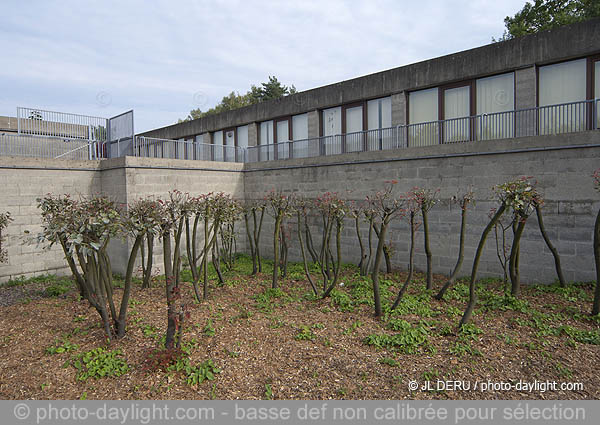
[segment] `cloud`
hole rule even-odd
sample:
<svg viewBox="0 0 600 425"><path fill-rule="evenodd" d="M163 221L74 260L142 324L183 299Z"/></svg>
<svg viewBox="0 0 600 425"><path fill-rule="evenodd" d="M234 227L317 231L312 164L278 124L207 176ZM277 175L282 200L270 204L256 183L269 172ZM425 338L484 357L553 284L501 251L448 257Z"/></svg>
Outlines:
<svg viewBox="0 0 600 425"><path fill-rule="evenodd" d="M0 115L14 115L14 108L20 105L47 109L56 108L84 114L114 114L134 108L137 132L171 124L197 106L208 109L231 91L246 92L251 85L266 81L269 75L275 75L285 84L294 84L300 91L489 43L492 37L502 35L504 16L513 14L523 6L523 0L497 1L444 1L422 0L418 2L377 0L367 2L307 0L301 2L229 1L106 1L90 3L29 1L4 3L0 23L0 34L6 47L0 78L5 86L0 94ZM110 94L111 105L99 106L95 97L101 92ZM199 98L207 100L203 105L196 104Z"/></svg>

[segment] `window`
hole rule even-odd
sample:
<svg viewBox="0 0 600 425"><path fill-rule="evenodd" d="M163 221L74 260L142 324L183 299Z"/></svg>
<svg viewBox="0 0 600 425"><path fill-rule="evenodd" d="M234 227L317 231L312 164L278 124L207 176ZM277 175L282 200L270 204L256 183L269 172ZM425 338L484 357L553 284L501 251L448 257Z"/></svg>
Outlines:
<svg viewBox="0 0 600 425"><path fill-rule="evenodd" d="M478 117L476 124L477 136L477 140L488 140L509 137L513 137L514 131L514 119L512 111L514 111L514 72L480 79L476 80L476 109Z"/></svg>
<svg viewBox="0 0 600 425"><path fill-rule="evenodd" d="M462 141L470 140L470 121L468 117L471 115L471 104L470 100L471 94L471 89L470 85L463 85L463 86L441 89L441 94L443 98L443 109L442 116L444 120L443 131L443 139L444 143Z"/></svg>
<svg viewBox="0 0 600 425"><path fill-rule="evenodd" d="M391 97L376 99L367 101L367 130L369 130L368 135L368 150L378 150L383 149L384 145L389 145L393 134L391 130L379 131L373 131L376 130L387 129L391 127Z"/></svg>
<svg viewBox="0 0 600 425"><path fill-rule="evenodd" d="M223 131L218 131L213 133L213 148L212 157L214 161L223 161L224 157L223 156Z"/></svg>
<svg viewBox="0 0 600 425"><path fill-rule="evenodd" d="M292 116L292 137L294 141L293 145L293 149L292 156L296 158L302 158L307 157L309 153L308 126L308 114L303 114L299 115Z"/></svg>
<svg viewBox="0 0 600 425"><path fill-rule="evenodd" d="M224 130L225 135L225 139L224 156L225 161L230 162L235 161L236 132L235 128L231 129Z"/></svg>
<svg viewBox="0 0 600 425"><path fill-rule="evenodd" d="M594 77L593 81L594 89L593 95L595 100L594 103L594 107L596 112L595 123L594 129L600 128L600 59L597 59L591 63L593 63L594 71Z"/></svg>
<svg viewBox="0 0 600 425"><path fill-rule="evenodd" d="M587 129L586 116L586 69L587 65L586 58L540 67L538 75L539 104L538 123L540 135L578 131Z"/></svg>
<svg viewBox="0 0 600 425"><path fill-rule="evenodd" d="M344 138L344 152L363 151L363 134L361 133L363 130L363 108L362 104L357 106L350 106L344 107L344 113L345 121L343 124L345 125L344 134L347 134Z"/></svg>
<svg viewBox="0 0 600 425"><path fill-rule="evenodd" d="M273 126L273 120L269 121L263 122L260 125L260 132L259 145L264 146L264 147L259 148L259 161L261 161L273 159L273 137L274 133Z"/></svg>
<svg viewBox="0 0 600 425"><path fill-rule="evenodd" d="M409 145L414 146L427 146L439 143L438 108L439 97L437 88L433 88L409 93L409 132L408 130Z"/></svg>
<svg viewBox="0 0 600 425"><path fill-rule="evenodd" d="M322 111L322 135L324 138L324 146L325 152L322 154L329 155L341 153L341 142L340 144L341 137L337 137L342 133L341 117L342 109L341 107L334 107Z"/></svg>
<svg viewBox="0 0 600 425"><path fill-rule="evenodd" d="M275 136L276 146L276 159L284 159L289 157L289 142L291 138L290 135L290 117L277 119L275 128L276 132Z"/></svg>
<svg viewBox="0 0 600 425"><path fill-rule="evenodd" d="M241 148L247 148L248 146L248 125L244 125L246 126L241 126L236 128L237 134L237 146Z"/></svg>
<svg viewBox="0 0 600 425"><path fill-rule="evenodd" d="M212 160L212 151L210 143L210 134L206 132L206 135L204 134L197 135L195 139L196 145L196 159L203 160Z"/></svg>
<svg viewBox="0 0 600 425"><path fill-rule="evenodd" d="M292 117L292 133L294 141L308 139L308 114L306 113L300 115L296 115Z"/></svg>

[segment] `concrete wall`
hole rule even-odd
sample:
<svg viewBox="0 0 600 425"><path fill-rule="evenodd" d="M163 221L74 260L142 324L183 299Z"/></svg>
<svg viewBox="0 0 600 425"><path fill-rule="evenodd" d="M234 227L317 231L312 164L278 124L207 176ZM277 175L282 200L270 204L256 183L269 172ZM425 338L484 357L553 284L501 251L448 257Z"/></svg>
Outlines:
<svg viewBox="0 0 600 425"><path fill-rule="evenodd" d="M4 233L7 239L4 246L8 249L8 263L0 265L0 282L19 276L29 276L44 273L64 274L68 272L61 249L55 247L47 251L27 241L42 231L40 213L35 200L49 192L56 195L69 194L74 197L103 193L120 204L149 196L166 197L169 190L177 189L195 195L215 191L223 191L237 198L243 198L243 187L242 164L124 157L101 161L73 161L8 157L0 157L0 211L8 211L14 219ZM129 244L115 238L109 246L114 272L123 273L126 266ZM245 247L244 238L240 238L239 246L242 251ZM163 259L157 254L155 264L160 265ZM160 244L157 250L160 254Z"/></svg>
<svg viewBox="0 0 600 425"><path fill-rule="evenodd" d="M440 189L441 202L430 213L435 273L449 273L456 260L461 211L447 202L454 195L472 186L476 196L476 205L469 213L463 274L468 274L481 231L487 222L490 209L498 205L492 201L492 186L523 175L535 177L546 200L545 219L549 234L561 254L566 278L570 280L591 280L595 278L592 251L592 237L595 214L600 208L600 198L594 190L590 175L600 164L600 131L505 140L442 145L402 150L352 153L334 156L245 164L125 157L101 161L78 161L42 160L0 157L0 210L10 212L15 219L6 232L9 263L0 266L0 282L12 277L50 272L63 273L67 271L60 250L43 251L40 247L25 244L25 229L35 236L41 229L36 199L46 193L80 195L103 193L122 203L149 196L166 196L169 190L176 189L196 195L213 191L223 191L238 199L259 199L272 189L313 198L327 191L337 192L346 199L361 200L383 186L386 180L398 180L395 190L399 194L417 186ZM524 282L549 282L555 279L553 260L538 231L536 219L532 216L525 231L521 248L521 269ZM408 227L406 221L395 221L390 234L396 253L392 259L396 267L405 268L408 251ZM344 261L357 262L359 251L352 223L348 220L343 235ZM493 237L488 243L480 268L482 275L499 275L501 271L497 261ZM116 239L110 247L115 272L124 272L129 246ZM272 221L267 214L262 241L263 254L271 255ZM416 263L421 270L425 265L421 233L418 233ZM239 223L239 251L245 250L245 231ZM298 248L292 243L291 259L300 259ZM160 250L158 246L155 264L161 265ZM314 237L318 239L315 220Z"/></svg>
<svg viewBox="0 0 600 425"><path fill-rule="evenodd" d="M468 275L481 233L488 220L488 212L498 204L492 201L492 186L523 175L536 177L539 189L547 200L544 210L547 230L561 255L566 279L572 280L595 280L592 241L595 214L600 208L600 198L594 190L590 175L600 164L600 132L589 132L554 136L525 138L511 141L478 142L383 152L354 153L337 156L252 164L247 164L245 175L246 199L258 198L271 189L313 197L328 191L336 192L344 198L360 200L382 188L386 180L399 180L395 190L399 194L417 186L434 189L439 188L442 201L429 213L434 272L449 274L456 263L460 225L460 210L448 202L450 197L472 186L476 196L476 205L469 213L463 274ZM535 215L528 222L521 246L521 273L525 282L552 282L555 278L553 259L540 235ZM409 234L406 220L397 220L391 227L391 239L396 252L393 261L396 267L406 268ZM347 220L343 241L344 261L358 262L360 254L353 224ZM501 271L496 255L493 235L488 242L480 267L482 275L500 275ZM421 270L426 264L423 247L423 234L417 234L416 265ZM264 228L263 253L271 255L272 224L270 219ZM290 257L300 259L299 251L293 250ZM312 234L318 239L316 226Z"/></svg>
<svg viewBox="0 0 600 425"><path fill-rule="evenodd" d="M8 263L0 265L0 282L22 275L29 276L42 273L55 273L62 274L67 270L60 247L44 250L31 240L42 230L40 217L36 199L48 193L59 194L70 194L74 197L90 195L101 191L101 186L99 169L100 161L71 161L9 157L0 157L0 211L9 211L14 220L5 231L6 241L5 245L8 252ZM29 231L28 236L24 231Z"/></svg>

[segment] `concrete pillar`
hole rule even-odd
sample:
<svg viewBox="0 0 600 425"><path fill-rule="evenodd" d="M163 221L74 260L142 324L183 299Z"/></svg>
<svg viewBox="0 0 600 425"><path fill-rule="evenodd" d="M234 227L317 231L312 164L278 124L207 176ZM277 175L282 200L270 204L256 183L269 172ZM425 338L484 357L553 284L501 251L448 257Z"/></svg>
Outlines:
<svg viewBox="0 0 600 425"><path fill-rule="evenodd" d="M258 145L258 124L256 123L251 123L249 124L248 125L248 145L249 147Z"/></svg>
<svg viewBox="0 0 600 425"><path fill-rule="evenodd" d="M308 111L308 137L311 138L318 138L319 136L319 127L320 125L319 112L318 110Z"/></svg>
<svg viewBox="0 0 600 425"><path fill-rule="evenodd" d="M403 92L395 94L391 96L391 120L392 126L405 125L407 113L406 108L407 103L406 100L406 92Z"/></svg>
<svg viewBox="0 0 600 425"><path fill-rule="evenodd" d="M515 110L534 108L536 106L537 93L536 86L536 69L534 66L522 69L515 71ZM537 114L536 110L529 110L527 111L517 112L515 118L515 137L519 137L535 135Z"/></svg>

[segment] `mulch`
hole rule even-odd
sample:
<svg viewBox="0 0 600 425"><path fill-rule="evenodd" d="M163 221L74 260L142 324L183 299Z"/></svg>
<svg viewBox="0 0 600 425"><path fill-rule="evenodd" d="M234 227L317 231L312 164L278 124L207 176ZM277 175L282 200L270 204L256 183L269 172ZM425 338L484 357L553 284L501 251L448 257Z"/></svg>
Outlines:
<svg viewBox="0 0 600 425"><path fill-rule="evenodd" d="M391 334L382 321L374 318L370 306L360 305L352 312L342 312L330 299L312 300L302 297L309 289L307 282L285 280L280 287L294 300L273 299L276 304L271 311L260 309L253 297L269 288L269 275L263 274L256 277L238 277L234 283L212 288L207 302L194 303L190 285L184 285L183 298L189 300L190 317L186 322L185 341L197 341L189 357L194 365L210 358L221 370L214 380L195 386L188 386L182 373L146 369L148 355L159 347L159 339L166 330L166 309L164 288L157 284L149 289L133 288L126 337L111 342L110 349L121 349L131 371L119 377L77 381L77 370L68 364L74 355L106 345L98 314L73 291L63 298L43 298L37 286L4 288L0 292L0 394L3 399L250 399L263 399L270 395L277 399L600 399L597 366L600 362L600 346L570 342L566 335L540 336L535 329L518 323L517 318L526 318L526 314L513 311L477 311L472 322L483 331L471 344L482 354L452 354L450 350L458 336L438 334L443 325L455 327L461 317L447 312L449 305L464 309L464 301L430 301L431 309L443 313L430 319L429 347L411 355L366 345L363 340L370 334ZM475 382L519 382L551 381L583 383L583 389L574 391L479 391L472 388ZM523 298L539 311L572 311L574 306L582 311L590 309L587 301L569 299L559 294L524 291ZM464 381L472 386L470 390L410 391L407 384L412 381ZM582 329L597 330L599 324L570 315L564 324ZM66 340L79 347L74 351L49 355L46 348L62 344ZM314 340L300 340L296 338L304 325L315 334ZM216 332L207 337L205 329L209 321ZM406 320L416 324L422 318L407 314ZM409 293L422 292L421 284L414 284ZM385 276L400 283L404 274ZM396 360L396 366L380 362L384 358ZM436 276L436 288L443 283L444 276ZM584 290L591 295L591 287Z"/></svg>

